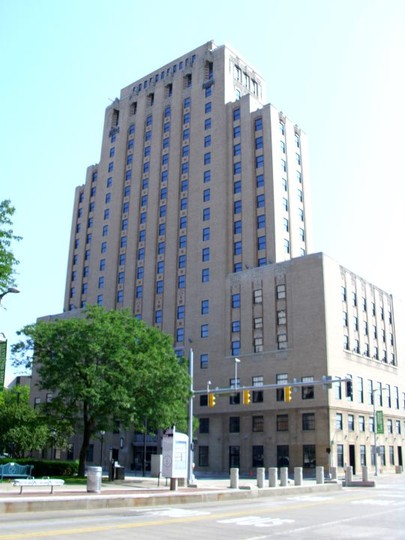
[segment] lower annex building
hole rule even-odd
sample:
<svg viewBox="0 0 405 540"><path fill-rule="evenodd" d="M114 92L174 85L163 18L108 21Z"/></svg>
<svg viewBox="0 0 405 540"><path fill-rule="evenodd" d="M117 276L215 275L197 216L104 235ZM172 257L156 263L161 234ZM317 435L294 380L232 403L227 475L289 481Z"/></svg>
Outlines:
<svg viewBox="0 0 405 540"><path fill-rule="evenodd" d="M385 413L385 434L379 438L382 465L391 468L402 464L405 390L396 334L392 297L320 254L313 254L306 134L273 105L264 102L264 81L257 71L230 48L210 41L121 90L121 95L106 109L100 161L88 168L85 184L76 189L71 233L64 310L68 317L87 304L101 304L107 309L130 308L137 317L171 335L177 354L188 356L191 345L194 353L194 389L254 386L251 405L243 405L240 393L217 396L215 407L209 407L207 393L194 397L194 413L201 422L195 437L195 470L222 471L237 465L243 474L258 466L275 466L281 463L308 468L319 466L373 463L373 403ZM159 436L119 432L100 434L90 449L88 463L106 465L111 457L130 469L143 470L152 453L160 453ZM315 384L324 376L353 378L353 396L346 399L343 383L328 390ZM309 383L293 392L291 402L284 402L284 390L260 390L260 386L294 381ZM32 399L35 404L48 397L37 392L33 372ZM78 449L73 442L68 457L77 457Z"/></svg>

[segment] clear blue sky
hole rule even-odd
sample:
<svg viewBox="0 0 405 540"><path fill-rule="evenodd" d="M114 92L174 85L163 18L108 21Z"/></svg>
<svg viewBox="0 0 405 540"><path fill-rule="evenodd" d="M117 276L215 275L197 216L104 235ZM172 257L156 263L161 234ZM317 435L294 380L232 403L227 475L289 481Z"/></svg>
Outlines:
<svg viewBox="0 0 405 540"><path fill-rule="evenodd" d="M240 0L171 1L101 0L0 0L0 67L1 71L0 200L10 198L16 209L13 230L24 238L14 249L19 262L17 281L22 294L5 296L0 314L0 330L14 343L16 331L40 316L62 312L74 188L84 183L86 167L99 161L104 110L124 86L209 40L232 46L266 79L267 99L308 133L314 224L315 251L322 251L352 271L399 298L405 299L405 288L401 268L404 230L405 36L405 0L257 0L253 3Z"/></svg>

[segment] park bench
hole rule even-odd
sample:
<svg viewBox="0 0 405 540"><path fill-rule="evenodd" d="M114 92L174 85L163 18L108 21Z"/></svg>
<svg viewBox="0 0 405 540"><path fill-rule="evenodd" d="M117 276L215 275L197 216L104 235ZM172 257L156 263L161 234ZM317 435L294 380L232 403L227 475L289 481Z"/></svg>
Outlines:
<svg viewBox="0 0 405 540"><path fill-rule="evenodd" d="M32 478L32 469L35 467L32 465L22 465L12 462L8 462L10 463L0 464L0 479L2 480L5 478Z"/></svg>
<svg viewBox="0 0 405 540"><path fill-rule="evenodd" d="M20 493L21 495L24 487L50 487L50 493L53 494L53 490L55 486L60 486L64 485L64 480L60 479L56 479L44 478L40 479L30 478L25 479L16 479L13 481L13 485L20 488Z"/></svg>

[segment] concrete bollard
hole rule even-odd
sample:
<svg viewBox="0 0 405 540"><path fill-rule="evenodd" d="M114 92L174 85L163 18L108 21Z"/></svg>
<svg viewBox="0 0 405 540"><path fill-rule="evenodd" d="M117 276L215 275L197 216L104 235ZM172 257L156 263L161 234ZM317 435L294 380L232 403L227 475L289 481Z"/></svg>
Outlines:
<svg viewBox="0 0 405 540"><path fill-rule="evenodd" d="M367 466L362 466L362 481L364 482L368 482L369 480L369 470Z"/></svg>
<svg viewBox="0 0 405 540"><path fill-rule="evenodd" d="M280 470L280 486L287 486L288 484L288 468L286 467L281 467Z"/></svg>
<svg viewBox="0 0 405 540"><path fill-rule="evenodd" d="M257 484L258 488L264 488L265 480L265 468L261 467L257 468Z"/></svg>
<svg viewBox="0 0 405 540"><path fill-rule="evenodd" d="M319 484L324 484L324 467L322 466L317 466L316 469L316 483Z"/></svg>
<svg viewBox="0 0 405 540"><path fill-rule="evenodd" d="M230 471L230 488L234 489L238 489L239 487L239 468L231 468Z"/></svg>
<svg viewBox="0 0 405 540"><path fill-rule="evenodd" d="M294 470L294 485L297 486L301 486L303 482L303 468L301 467L295 467Z"/></svg>
<svg viewBox="0 0 405 540"><path fill-rule="evenodd" d="M277 485L277 468L273 467L272 467L268 469L269 473L269 487L276 487Z"/></svg>
<svg viewBox="0 0 405 540"><path fill-rule="evenodd" d="M330 469L331 480L337 481L337 467L331 466Z"/></svg>
<svg viewBox="0 0 405 540"><path fill-rule="evenodd" d="M353 470L351 466L346 466L345 471L345 481L346 487L350 485L352 483L353 475Z"/></svg>

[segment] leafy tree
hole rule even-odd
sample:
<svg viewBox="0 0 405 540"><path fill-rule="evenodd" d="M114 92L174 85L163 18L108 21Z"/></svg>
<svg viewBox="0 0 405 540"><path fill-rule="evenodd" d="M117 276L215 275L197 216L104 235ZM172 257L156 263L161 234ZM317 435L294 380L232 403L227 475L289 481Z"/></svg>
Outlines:
<svg viewBox="0 0 405 540"><path fill-rule="evenodd" d="M186 363L175 356L169 336L137 319L127 310L111 311L107 312L101 307L93 306L85 309L80 317L57 318L49 322L41 321L36 324L27 326L20 331L20 335L26 335L26 340L14 345L13 352L20 358L14 365L30 365L35 348L34 366L38 375L39 388L54 392L52 401L44 405L46 414L56 422L63 420L82 436L79 460L79 474L84 474L86 452L92 436L101 430L112 430L118 420L124 427L130 427L142 431L147 418L149 430L168 427L175 424L182 429L186 428L187 403L190 393L190 383Z"/></svg>
<svg viewBox="0 0 405 540"><path fill-rule="evenodd" d="M23 386L21 387L15 387L9 390L5 389L0 394L0 452L5 452L14 457L19 458L23 457L34 450L39 450L47 446L49 440L50 432L43 418L29 404L29 386Z"/></svg>
<svg viewBox="0 0 405 540"><path fill-rule="evenodd" d="M11 286L15 285L14 275L15 271L15 267L19 262L15 257L10 248L12 241L18 241L22 238L14 235L12 227L12 222L11 218L15 212L15 208L11 204L10 200L3 200L0 204L0 291L5 290Z"/></svg>

